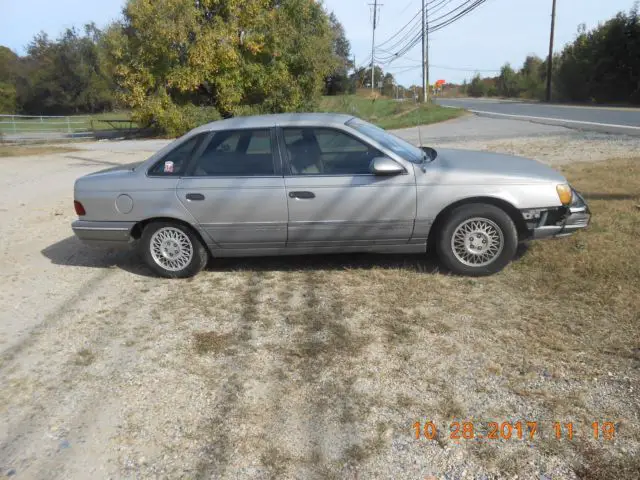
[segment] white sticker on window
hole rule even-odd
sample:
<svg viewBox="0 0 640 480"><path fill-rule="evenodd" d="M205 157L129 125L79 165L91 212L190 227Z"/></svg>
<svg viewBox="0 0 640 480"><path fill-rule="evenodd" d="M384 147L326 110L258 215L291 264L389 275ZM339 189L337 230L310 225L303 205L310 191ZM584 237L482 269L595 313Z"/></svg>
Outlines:
<svg viewBox="0 0 640 480"><path fill-rule="evenodd" d="M174 162L172 161L165 161L164 166L164 172L167 173L173 173L174 171Z"/></svg>

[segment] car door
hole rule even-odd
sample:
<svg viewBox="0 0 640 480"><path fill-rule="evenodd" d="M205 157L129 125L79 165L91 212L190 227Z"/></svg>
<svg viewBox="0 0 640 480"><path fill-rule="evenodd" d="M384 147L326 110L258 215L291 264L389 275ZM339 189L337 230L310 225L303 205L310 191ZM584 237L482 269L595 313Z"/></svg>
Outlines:
<svg viewBox="0 0 640 480"><path fill-rule="evenodd" d="M282 149L286 158L285 181L289 215L287 247L361 246L408 243L412 234L416 210L416 193L413 169L405 169L403 174L392 176L377 176L370 173L369 166L373 158L384 155L380 151L364 141L341 129L321 127L285 127L278 130Z"/></svg>
<svg viewBox="0 0 640 480"><path fill-rule="evenodd" d="M274 146L276 145L274 129L254 129L230 130L214 132L191 164L186 175L180 180L176 192L180 200L218 246L223 249L277 248L284 247L286 242L287 204L280 160L276 158Z"/></svg>

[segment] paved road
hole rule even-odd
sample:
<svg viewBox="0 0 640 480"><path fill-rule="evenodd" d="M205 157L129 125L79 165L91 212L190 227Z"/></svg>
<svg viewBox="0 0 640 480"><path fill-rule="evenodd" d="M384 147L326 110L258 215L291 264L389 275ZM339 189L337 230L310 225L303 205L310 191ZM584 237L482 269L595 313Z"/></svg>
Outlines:
<svg viewBox="0 0 640 480"><path fill-rule="evenodd" d="M528 120L546 124L566 126L586 130L602 131L609 133L624 133L640 135L640 108L634 109L568 106L553 105L486 99L438 99L437 103L446 106L464 108L478 114L500 118L508 118Z"/></svg>

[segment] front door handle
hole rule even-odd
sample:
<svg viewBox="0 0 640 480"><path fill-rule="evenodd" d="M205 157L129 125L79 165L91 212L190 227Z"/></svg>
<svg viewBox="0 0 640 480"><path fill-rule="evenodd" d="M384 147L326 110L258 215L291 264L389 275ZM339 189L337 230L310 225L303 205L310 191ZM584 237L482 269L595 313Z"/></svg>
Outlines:
<svg viewBox="0 0 640 480"><path fill-rule="evenodd" d="M313 192L305 191L293 191L289 193L289 197L293 198L304 199L310 199L315 198L315 194Z"/></svg>
<svg viewBox="0 0 640 480"><path fill-rule="evenodd" d="M205 199L205 197L203 194L197 193L190 193L186 194L186 200L197 201L201 201Z"/></svg>

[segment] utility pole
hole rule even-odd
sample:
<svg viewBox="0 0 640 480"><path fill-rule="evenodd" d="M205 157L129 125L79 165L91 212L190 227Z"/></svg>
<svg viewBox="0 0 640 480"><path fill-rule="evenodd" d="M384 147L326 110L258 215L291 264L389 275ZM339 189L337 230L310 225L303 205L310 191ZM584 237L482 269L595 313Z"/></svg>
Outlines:
<svg viewBox="0 0 640 480"><path fill-rule="evenodd" d="M549 53L547 65L547 74L546 97L546 101L551 103L552 91L552 82L553 52L554 38L555 28L556 6L556 0L553 0L552 7L551 31L550 36L550 40Z"/></svg>
<svg viewBox="0 0 640 480"><path fill-rule="evenodd" d="M377 25L377 17L378 7L377 0L374 0L373 9L373 19L372 42L371 75L371 90L373 95L375 88L375 63L374 65L375 59L375 32Z"/></svg>
<svg viewBox="0 0 640 480"><path fill-rule="evenodd" d="M428 52L428 10L424 0L422 0L422 45L423 81L423 102L428 102L429 90L429 69L428 65L429 61Z"/></svg>

